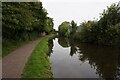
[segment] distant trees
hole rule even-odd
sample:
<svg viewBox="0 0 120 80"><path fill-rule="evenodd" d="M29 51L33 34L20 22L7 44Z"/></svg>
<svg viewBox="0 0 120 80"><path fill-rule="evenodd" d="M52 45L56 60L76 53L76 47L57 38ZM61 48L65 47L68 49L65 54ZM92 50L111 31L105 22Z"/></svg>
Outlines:
<svg viewBox="0 0 120 80"><path fill-rule="evenodd" d="M71 35L66 37L73 37L69 39L79 40L77 41L82 42L83 42L95 44L102 45L109 45L107 46L114 45L119 45L120 47L120 4L113 4L109 7L107 7L107 10L104 10L100 17L100 18L97 22L97 20L85 22L83 22L79 25L81 26L77 26L77 24L73 21L71 21L70 25L69 23L69 28L64 29L63 27L64 32L61 32L60 29L58 30L62 33L59 34L66 34L67 31L70 31L70 34L67 35ZM58 27L60 28L61 26Z"/></svg>
<svg viewBox="0 0 120 80"><path fill-rule="evenodd" d="M71 31L71 35L75 33L77 28L77 24L72 20L71 22L71 26L72 30Z"/></svg>
<svg viewBox="0 0 120 80"><path fill-rule="evenodd" d="M102 13L99 21L92 21L84 22L81 24L82 28L79 32L78 31L79 37L77 34L77 39L78 37L79 41L84 42L94 43L100 45L120 45L120 8L118 4L112 4L111 6L106 9L108 10L104 10L103 13Z"/></svg>
<svg viewBox="0 0 120 80"><path fill-rule="evenodd" d="M82 27L81 28L77 33L76 31L75 38L76 39L77 39L81 42L85 42L94 43L92 42L96 41L97 31L96 27L97 25L97 21L87 21L89 22L84 22L78 27Z"/></svg>
<svg viewBox="0 0 120 80"><path fill-rule="evenodd" d="M59 27L59 35L62 36L67 36L68 37L71 31L70 27L71 29L70 24L70 23L66 21L62 23Z"/></svg>
<svg viewBox="0 0 120 80"><path fill-rule="evenodd" d="M66 22L68 21L63 22L59 27L59 34L62 36L64 36L68 37L72 36L76 33L77 25L73 20L70 22Z"/></svg>

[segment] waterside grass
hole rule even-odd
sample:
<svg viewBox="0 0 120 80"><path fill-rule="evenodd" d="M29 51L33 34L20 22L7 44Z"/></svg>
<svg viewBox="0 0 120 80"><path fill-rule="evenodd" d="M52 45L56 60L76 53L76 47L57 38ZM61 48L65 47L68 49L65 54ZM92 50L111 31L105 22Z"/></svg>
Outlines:
<svg viewBox="0 0 120 80"><path fill-rule="evenodd" d="M47 36L42 39L36 47L29 58L27 63L24 69L23 73L22 78L52 78L52 73L50 69L50 66L51 64L48 58L47 53L49 52L48 41L50 39L51 35L49 36Z"/></svg>
<svg viewBox="0 0 120 80"><path fill-rule="evenodd" d="M27 43L29 41L16 41L4 39L3 41L2 39L2 57L5 57L6 56L13 51L19 47Z"/></svg>

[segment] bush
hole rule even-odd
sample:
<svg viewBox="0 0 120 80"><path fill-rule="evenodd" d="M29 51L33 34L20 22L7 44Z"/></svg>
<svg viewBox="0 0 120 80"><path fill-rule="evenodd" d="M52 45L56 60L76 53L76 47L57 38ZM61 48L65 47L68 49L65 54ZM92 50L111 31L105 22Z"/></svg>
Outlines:
<svg viewBox="0 0 120 80"><path fill-rule="evenodd" d="M111 46L116 45L120 45L120 7L118 5L114 4L113 4L109 7L108 8L108 9L103 12L101 17L99 21L92 21L84 22L79 26L82 26L81 30L75 34L75 39L77 39L81 42L94 43L92 44L104 45Z"/></svg>

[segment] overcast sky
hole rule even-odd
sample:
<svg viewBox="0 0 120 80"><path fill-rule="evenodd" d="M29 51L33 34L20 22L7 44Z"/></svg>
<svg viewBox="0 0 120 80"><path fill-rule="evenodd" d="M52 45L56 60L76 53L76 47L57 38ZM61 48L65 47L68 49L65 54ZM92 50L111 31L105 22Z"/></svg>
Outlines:
<svg viewBox="0 0 120 80"><path fill-rule="evenodd" d="M104 9L105 9L113 3L119 2L119 0L41 0L43 4L43 6L47 11L49 13L48 16L52 17L54 20L54 27L57 31L58 30L58 26L64 21L68 21L75 20L73 21L77 22L78 26L81 22L85 21L92 20L95 18L95 19L99 19L100 13L102 13Z"/></svg>

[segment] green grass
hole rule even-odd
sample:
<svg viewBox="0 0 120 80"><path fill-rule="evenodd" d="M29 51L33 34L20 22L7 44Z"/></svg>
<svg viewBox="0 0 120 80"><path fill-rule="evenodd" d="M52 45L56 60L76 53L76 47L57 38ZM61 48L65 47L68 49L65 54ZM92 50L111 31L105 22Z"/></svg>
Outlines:
<svg viewBox="0 0 120 80"><path fill-rule="evenodd" d="M22 77L25 78L52 78L52 73L50 69L50 66L51 64L48 58L47 54L49 51L48 45L48 41L51 36L47 36L43 38L36 47L29 58L27 63L24 69Z"/></svg>
<svg viewBox="0 0 120 80"><path fill-rule="evenodd" d="M11 52L15 50L17 48L25 44L30 42L31 41L32 41L38 38L38 34L37 36L34 34L30 34L32 35L31 38L27 38L27 36L25 40L20 39L22 40L18 40L6 39L2 39L2 57L6 56L7 55ZM40 37L40 36L39 35L39 37Z"/></svg>
<svg viewBox="0 0 120 80"><path fill-rule="evenodd" d="M3 41L2 39L2 57L6 56L7 55L11 52L15 50L15 49L28 42L29 41L16 41L4 39Z"/></svg>

